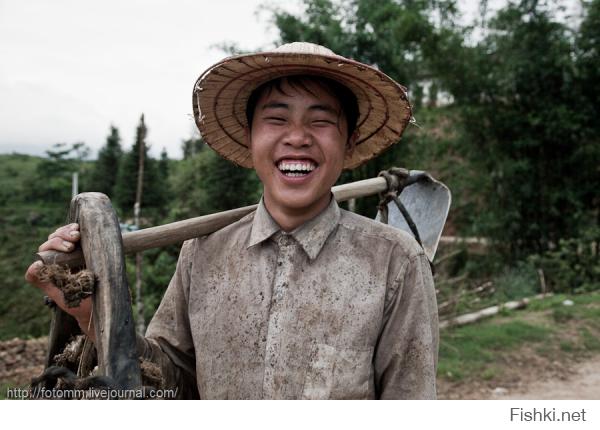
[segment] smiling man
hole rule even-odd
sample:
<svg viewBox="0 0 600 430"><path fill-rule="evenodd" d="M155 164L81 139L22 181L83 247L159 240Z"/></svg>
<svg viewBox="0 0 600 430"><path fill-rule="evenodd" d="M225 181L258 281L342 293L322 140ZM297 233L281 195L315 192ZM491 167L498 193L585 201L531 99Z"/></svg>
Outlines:
<svg viewBox="0 0 600 430"><path fill-rule="evenodd" d="M328 205L331 198L331 188L340 176L346 154L353 151L357 135L354 131L357 117L357 100L350 91L336 82L328 79L299 75L272 80L255 90L249 100L247 110L248 129L246 135L246 142L252 154L253 165L264 186L264 202L270 214L284 230L289 231L317 215Z"/></svg>
<svg viewBox="0 0 600 430"><path fill-rule="evenodd" d="M295 42L270 52L228 58L207 70L198 80L194 89L194 110L197 124L206 142L224 157L244 167L255 168L265 190L256 212L210 235L184 242L174 276L144 338L138 337L138 354L159 364L167 387L177 387L182 397L264 399L434 399L438 341L437 308L430 267L423 250L408 234L339 208L330 191L343 169L356 167L377 155L399 139L411 116L404 89L377 69L339 56L322 46ZM40 249L72 250L63 244L78 241L76 224L58 229ZM87 300L77 309L65 309L76 316L83 330L91 335ZM31 265L26 278L55 297L54 287L37 283L37 267Z"/></svg>

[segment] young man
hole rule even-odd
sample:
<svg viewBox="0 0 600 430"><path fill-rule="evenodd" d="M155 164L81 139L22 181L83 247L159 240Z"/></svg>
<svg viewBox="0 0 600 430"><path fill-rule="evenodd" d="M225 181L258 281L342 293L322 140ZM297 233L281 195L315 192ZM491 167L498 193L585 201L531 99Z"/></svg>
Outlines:
<svg viewBox="0 0 600 430"><path fill-rule="evenodd" d="M197 124L206 142L221 155L244 167L255 167L265 190L256 212L210 235L184 242L174 276L144 338L138 337L138 353L160 365L165 381L187 398L199 394L200 398L316 399L339 398L369 399L434 398L438 340L437 309L430 267L423 251L408 234L339 208L330 191L342 171L364 163L398 140L411 115L403 88L374 68L340 57L322 46L295 42L270 52L228 58L204 72L194 87L194 110ZM76 224L58 229L40 249L71 250L78 237ZM72 312L84 331L90 335L89 300ZM62 304L60 294L53 286L36 283L37 266L30 266L26 278Z"/></svg>

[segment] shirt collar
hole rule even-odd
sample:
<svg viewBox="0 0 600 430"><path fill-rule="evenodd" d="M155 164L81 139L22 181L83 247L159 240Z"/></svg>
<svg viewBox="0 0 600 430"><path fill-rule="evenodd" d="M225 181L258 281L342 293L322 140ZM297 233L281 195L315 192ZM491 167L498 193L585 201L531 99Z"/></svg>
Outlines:
<svg viewBox="0 0 600 430"><path fill-rule="evenodd" d="M301 225L289 233L302 247L311 260L315 259L323 247L327 239L334 230L338 223L341 215L339 207L334 197L332 197L328 206L320 213L315 217ZM253 220L251 232L248 242L248 248L268 239L281 230L280 226L277 223L271 216L264 205L263 198L261 198Z"/></svg>
<svg viewBox="0 0 600 430"><path fill-rule="evenodd" d="M248 240L247 248L251 247L268 239L281 229L281 228L271 216L265 207L263 198L261 198L254 216L252 223L250 236Z"/></svg>

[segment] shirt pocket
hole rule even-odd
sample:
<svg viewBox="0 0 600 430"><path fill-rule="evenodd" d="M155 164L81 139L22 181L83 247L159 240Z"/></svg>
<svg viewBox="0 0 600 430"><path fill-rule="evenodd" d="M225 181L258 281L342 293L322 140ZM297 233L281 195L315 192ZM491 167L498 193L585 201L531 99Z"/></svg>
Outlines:
<svg viewBox="0 0 600 430"><path fill-rule="evenodd" d="M373 348L358 349L338 348L325 344L315 344L312 349L310 358L305 376L302 394L302 399L369 399L369 389L371 376Z"/></svg>

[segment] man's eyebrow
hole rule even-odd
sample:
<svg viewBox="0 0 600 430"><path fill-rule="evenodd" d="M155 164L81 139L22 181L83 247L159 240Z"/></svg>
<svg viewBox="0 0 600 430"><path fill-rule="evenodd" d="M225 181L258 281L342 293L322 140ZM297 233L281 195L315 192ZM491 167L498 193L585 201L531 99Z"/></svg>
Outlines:
<svg viewBox="0 0 600 430"><path fill-rule="evenodd" d="M331 113L337 115L339 114L339 111L330 105L328 104L314 104L309 107L309 110L314 111L322 111Z"/></svg>
<svg viewBox="0 0 600 430"><path fill-rule="evenodd" d="M266 104L262 105L261 109L265 110L266 109L285 108L289 108L289 105L286 103L274 101L275 102L264 103Z"/></svg>
<svg viewBox="0 0 600 430"><path fill-rule="evenodd" d="M319 111L328 112L337 115L339 114L339 111L330 105L328 104L315 104L308 107L309 111ZM284 109L289 109L289 104L283 102L277 101L274 101L263 104L261 107L262 110L271 109L283 108Z"/></svg>

